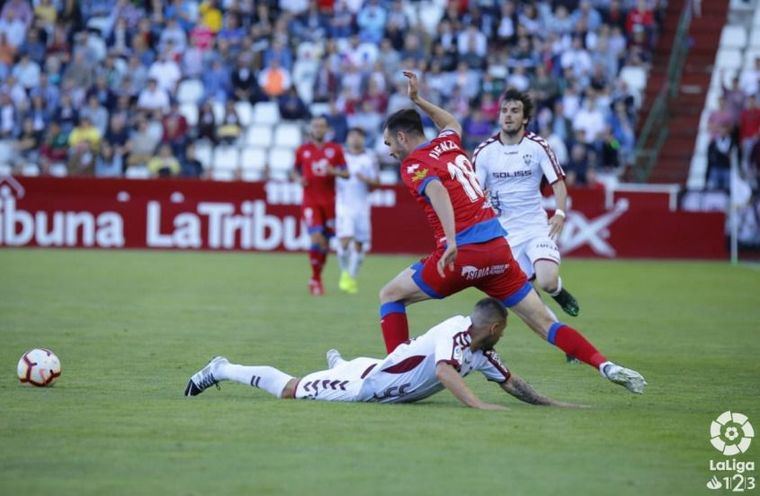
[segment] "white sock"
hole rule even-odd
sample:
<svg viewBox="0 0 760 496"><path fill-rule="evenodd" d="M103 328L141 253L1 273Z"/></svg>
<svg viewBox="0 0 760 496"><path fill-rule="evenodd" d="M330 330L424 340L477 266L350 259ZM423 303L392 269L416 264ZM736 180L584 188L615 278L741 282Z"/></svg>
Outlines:
<svg viewBox="0 0 760 496"><path fill-rule="evenodd" d="M350 252L349 273L352 278L356 278L364 259L365 253L363 249L357 250L356 246L352 244Z"/></svg>
<svg viewBox="0 0 760 496"><path fill-rule="evenodd" d="M561 277L558 277L557 283L557 287L555 291L551 293L549 293L552 297L557 296L562 290L562 281Z"/></svg>
<svg viewBox="0 0 760 496"><path fill-rule="evenodd" d="M344 248L339 240L336 247L337 256L341 272L349 272L350 256L350 248Z"/></svg>
<svg viewBox="0 0 760 496"><path fill-rule="evenodd" d="M273 367L267 366L246 366L227 363L223 363L218 366L213 374L215 379L219 381L224 380L228 380L259 388L279 398L287 384L293 377Z"/></svg>

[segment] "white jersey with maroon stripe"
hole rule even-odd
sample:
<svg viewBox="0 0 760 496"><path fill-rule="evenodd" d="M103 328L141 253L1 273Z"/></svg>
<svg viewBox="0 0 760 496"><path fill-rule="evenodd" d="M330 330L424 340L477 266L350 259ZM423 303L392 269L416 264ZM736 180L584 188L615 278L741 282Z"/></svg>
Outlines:
<svg viewBox="0 0 760 496"><path fill-rule="evenodd" d="M401 345L383 360L361 357L343 363L332 369L316 372L303 377L296 386L296 399L311 399L329 401L399 403L419 401L445 388L436 377L436 365L442 361L451 364L463 378L473 371L480 371L489 381L504 382L511 376L495 351L470 351L471 338L468 331L471 324L470 317L455 316L430 329L427 333Z"/></svg>
<svg viewBox="0 0 760 496"><path fill-rule="evenodd" d="M437 325L421 336L399 346L369 373L362 388L362 401L370 401L386 403L409 402L418 401L444 389L436 374L436 367L439 362L450 363L463 378L473 371L480 371L490 381L505 382L510 374L495 351L470 350L471 338L468 331L472 322L469 317L455 316Z"/></svg>
<svg viewBox="0 0 760 496"><path fill-rule="evenodd" d="M542 206L542 196L540 192L541 179L545 176L550 184L563 179L565 175L554 153L544 139L532 133L526 133L518 144L510 145L502 143L498 134L482 143L474 152L473 161L478 179L482 187L488 191L491 203L498 213L501 224L507 231L510 245L514 246L537 236L547 236L549 231L547 214Z"/></svg>

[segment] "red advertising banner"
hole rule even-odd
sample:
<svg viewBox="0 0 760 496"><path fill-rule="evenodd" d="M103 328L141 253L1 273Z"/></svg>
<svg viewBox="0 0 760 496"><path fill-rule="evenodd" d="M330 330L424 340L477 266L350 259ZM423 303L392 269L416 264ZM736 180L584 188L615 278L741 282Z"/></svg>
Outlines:
<svg viewBox="0 0 760 496"><path fill-rule="evenodd" d="M289 183L218 182L189 180L133 180L121 179L2 177L0 181L0 246L79 247L112 249L135 248L270 251L297 251L309 247L308 235L300 217L301 188ZM610 196L599 190L573 190L565 229L559 242L563 253L571 255L607 257L698 258L725 258L724 214L672 211L667 199L657 197L658 193L617 194ZM372 250L377 253L426 253L433 247L431 232L419 207L403 187L380 187L371 194L373 231Z"/></svg>

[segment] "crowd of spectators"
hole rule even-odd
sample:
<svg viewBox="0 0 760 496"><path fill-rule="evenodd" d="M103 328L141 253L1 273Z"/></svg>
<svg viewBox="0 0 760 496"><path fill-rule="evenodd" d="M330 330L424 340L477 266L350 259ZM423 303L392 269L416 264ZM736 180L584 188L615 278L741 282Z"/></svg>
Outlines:
<svg viewBox="0 0 760 496"><path fill-rule="evenodd" d="M710 137L707 153L708 168L705 182L707 189L729 191L731 181L731 162L734 155L738 158L740 177L746 181L753 191L758 191L760 187L760 56L754 60L754 67L733 78L730 85L725 85L725 74L721 74L721 80L724 84L723 91L718 103L718 108L709 114L708 124Z"/></svg>
<svg viewBox="0 0 760 496"><path fill-rule="evenodd" d="M199 177L207 174L194 152L196 142L239 145L246 128L236 110L236 102L276 101L282 119L303 122L315 109L326 114L336 141L343 142L348 127L364 128L370 144L387 160L380 135L384 116L409 104L402 68L421 72L424 96L450 110L464 123L465 141L470 150L497 129L498 97L508 85L532 92L538 106L532 129L548 139L573 182L592 183L599 174L615 174L631 161L641 89L628 86L625 71L644 71L652 58L662 0L432 0L417 2L402 0L6 0L0 11L0 137L0 158L17 172L34 163L42 174L121 176L129 167L145 167L154 175ZM178 88L188 79L203 83L195 113L178 103Z"/></svg>

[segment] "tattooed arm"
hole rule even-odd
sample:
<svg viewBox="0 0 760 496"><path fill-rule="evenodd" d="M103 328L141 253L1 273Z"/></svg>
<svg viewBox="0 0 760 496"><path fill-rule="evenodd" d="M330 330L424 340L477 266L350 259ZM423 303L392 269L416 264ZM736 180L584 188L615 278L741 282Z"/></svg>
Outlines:
<svg viewBox="0 0 760 496"><path fill-rule="evenodd" d="M539 393L523 379L512 373L507 381L501 384L503 390L516 398L524 402L535 405L550 406L573 408L583 408L584 406L554 400Z"/></svg>

